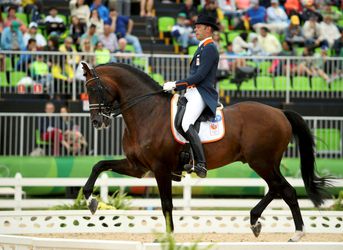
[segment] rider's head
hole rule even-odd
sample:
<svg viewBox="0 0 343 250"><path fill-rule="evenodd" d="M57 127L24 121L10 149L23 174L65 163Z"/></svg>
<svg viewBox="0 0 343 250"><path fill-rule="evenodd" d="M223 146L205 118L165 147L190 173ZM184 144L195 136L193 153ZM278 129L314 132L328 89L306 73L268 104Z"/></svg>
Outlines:
<svg viewBox="0 0 343 250"><path fill-rule="evenodd" d="M212 36L214 31L217 30L218 30L218 26L216 24L216 19L210 16L200 15L199 16L195 24L195 28L196 38L200 41Z"/></svg>

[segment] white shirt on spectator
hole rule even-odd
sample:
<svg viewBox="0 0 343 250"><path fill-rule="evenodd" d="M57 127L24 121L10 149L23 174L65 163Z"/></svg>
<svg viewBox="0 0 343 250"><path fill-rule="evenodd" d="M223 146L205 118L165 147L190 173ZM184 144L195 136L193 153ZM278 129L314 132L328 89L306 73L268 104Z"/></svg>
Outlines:
<svg viewBox="0 0 343 250"><path fill-rule="evenodd" d="M37 46L38 47L42 47L46 46L47 42L43 35L38 33L34 36L33 36L27 32L23 35L23 38L25 46L29 45L28 44L29 39L31 39L32 38L36 40Z"/></svg>
<svg viewBox="0 0 343 250"><path fill-rule="evenodd" d="M47 17L46 15L45 22L56 23L64 23L62 18L58 16L54 17L50 15L48 15Z"/></svg>
<svg viewBox="0 0 343 250"><path fill-rule="evenodd" d="M321 38L326 39L328 42L330 47L332 47L334 43L335 40L341 37L341 34L338 28L333 22L329 23L322 21L320 24L320 28Z"/></svg>
<svg viewBox="0 0 343 250"><path fill-rule="evenodd" d="M258 34L258 41L259 45L265 53L270 54L268 55L274 54L279 54L277 53L281 52L282 48L280 41L273 35L269 33L264 37Z"/></svg>
<svg viewBox="0 0 343 250"><path fill-rule="evenodd" d="M232 47L233 52L237 54L243 54L247 52L247 49L251 48L252 46L253 45L243 40L241 36L238 36L234 38L232 42L233 47Z"/></svg>

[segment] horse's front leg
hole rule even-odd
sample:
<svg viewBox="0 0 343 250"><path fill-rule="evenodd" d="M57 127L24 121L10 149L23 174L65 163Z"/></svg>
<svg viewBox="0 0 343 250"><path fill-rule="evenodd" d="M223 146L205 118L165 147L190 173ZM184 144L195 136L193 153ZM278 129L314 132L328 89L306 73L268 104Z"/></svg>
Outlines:
<svg viewBox="0 0 343 250"><path fill-rule="evenodd" d="M110 170L120 174L122 174L134 177L141 178L146 172L145 168L140 168L133 165L129 163L127 159L120 160L106 160L100 161L95 164L89 177L83 189L83 193L87 201L90 211L94 214L97 209L98 204L97 200L93 197L91 195L93 191L94 185L99 175L104 171Z"/></svg>
<svg viewBox="0 0 343 250"><path fill-rule="evenodd" d="M172 215L173 206L172 199L172 185L171 172L166 169L162 167L160 167L158 172L155 172L155 177L157 182L161 200L162 210L165 218L166 224L166 228L167 232L173 232L174 228L173 220Z"/></svg>

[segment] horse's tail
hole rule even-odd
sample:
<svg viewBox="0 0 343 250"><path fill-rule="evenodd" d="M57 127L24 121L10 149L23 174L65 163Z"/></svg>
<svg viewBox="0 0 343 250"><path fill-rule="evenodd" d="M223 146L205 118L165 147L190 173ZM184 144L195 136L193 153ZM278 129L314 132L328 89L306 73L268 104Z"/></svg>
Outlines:
<svg viewBox="0 0 343 250"><path fill-rule="evenodd" d="M330 182L328 177L319 177L316 172L315 166L314 139L312 134L309 128L304 120L298 113L291 111L286 110L284 113L291 125L293 134L297 141L299 146L301 165L301 172L307 194L314 204L317 207L323 204L324 200L323 199L329 195L326 189L327 186L329 186Z"/></svg>

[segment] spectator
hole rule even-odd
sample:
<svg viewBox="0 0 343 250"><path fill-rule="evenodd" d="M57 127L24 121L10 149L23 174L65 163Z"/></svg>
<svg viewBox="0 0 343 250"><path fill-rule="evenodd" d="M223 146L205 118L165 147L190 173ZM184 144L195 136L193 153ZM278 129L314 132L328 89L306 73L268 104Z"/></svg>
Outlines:
<svg viewBox="0 0 343 250"><path fill-rule="evenodd" d="M225 54L227 57L234 56L238 58L229 58L227 59L228 63L229 70L232 72L235 72L237 67L242 67L246 66L246 62L244 58L240 58L238 54L236 54L233 50L233 43L229 42L228 41L226 49L227 47Z"/></svg>
<svg viewBox="0 0 343 250"><path fill-rule="evenodd" d="M272 32L280 33L284 33L284 32L288 26L288 17L284 10L284 9L279 6L279 1L277 0L271 0L271 6L267 8L267 17L268 29Z"/></svg>
<svg viewBox="0 0 343 250"><path fill-rule="evenodd" d="M109 63L111 60L110 50L104 47L103 43L100 41L96 44L95 51L95 63L96 65Z"/></svg>
<svg viewBox="0 0 343 250"><path fill-rule="evenodd" d="M25 33L23 37L24 43L27 47L28 42L30 38L34 38L36 40L37 44L37 49L39 50L43 50L43 49L47 44L47 42L44 36L41 34L37 32L38 27L37 23L33 22L32 21L29 25L29 27L28 32Z"/></svg>
<svg viewBox="0 0 343 250"><path fill-rule="evenodd" d="M10 27L5 27L1 35L1 48L4 50L24 50L25 46L22 33L19 29L20 23L15 20L13 21L12 22Z"/></svg>
<svg viewBox="0 0 343 250"><path fill-rule="evenodd" d="M99 40L99 38L97 34L96 33L96 26L95 24L91 24L89 27L88 31L84 34L81 37L81 43L82 45L82 41L86 38L88 38L91 42L92 46L94 47Z"/></svg>
<svg viewBox="0 0 343 250"><path fill-rule="evenodd" d="M91 5L90 9L92 12L95 8L97 10L99 15L100 19L102 19L104 23L108 22L109 16L109 11L107 7L103 4L102 5L102 0L94 0L92 5Z"/></svg>
<svg viewBox="0 0 343 250"><path fill-rule="evenodd" d="M214 18L215 18L217 23L221 23L219 22L224 18L223 13L219 7L218 8L218 4L216 0L210 0L206 2L202 10L199 14L199 15L201 14L206 16L210 16Z"/></svg>
<svg viewBox="0 0 343 250"><path fill-rule="evenodd" d="M120 38L118 41L119 48L114 52L116 53L115 57L116 61L118 58L119 60L131 65L132 63L132 59L133 55L129 55L133 53L132 52L127 50L126 48L127 44L127 42L125 38ZM127 55L122 55L122 53L124 53Z"/></svg>
<svg viewBox="0 0 343 250"><path fill-rule="evenodd" d="M330 15L333 21L333 22L337 23L342 17L342 13L341 11L337 11L337 12L333 10L329 4L324 4L320 9L319 11L321 15L325 18L325 16Z"/></svg>
<svg viewBox="0 0 343 250"><path fill-rule="evenodd" d="M333 23L332 18L330 15L325 15L327 16L324 16L323 20L320 24L321 35L322 39L324 39L328 42L330 49L333 45L335 40L339 38L340 37L340 33L338 27Z"/></svg>
<svg viewBox="0 0 343 250"><path fill-rule="evenodd" d="M320 22L324 19L323 18L322 16L317 9L316 4L315 6L314 0L306 0L302 14L302 19L304 22L309 20L312 16L316 16L319 23Z"/></svg>
<svg viewBox="0 0 343 250"><path fill-rule="evenodd" d="M90 27L91 23L92 24L96 25L96 33L99 37L103 32L104 28L104 22L103 20L99 18L98 10L97 9L93 9L91 12L91 16L88 22L88 25L86 26Z"/></svg>
<svg viewBox="0 0 343 250"><path fill-rule="evenodd" d="M258 34L258 39L259 45L262 49L264 53L265 53L268 55L276 55L281 52L282 47L281 46L280 42L274 35L270 34L268 29L265 27L261 27L260 32L259 36Z"/></svg>
<svg viewBox="0 0 343 250"><path fill-rule="evenodd" d="M289 16L294 15L296 13L301 13L302 11L302 6L300 0L286 0L286 3L284 5L286 12Z"/></svg>
<svg viewBox="0 0 343 250"><path fill-rule="evenodd" d="M191 23L189 23L190 25L193 24L192 17L198 15L197 7L193 4L193 0L185 0L184 3L181 4L181 7L179 13L185 13L186 15L186 19Z"/></svg>
<svg viewBox="0 0 343 250"><path fill-rule="evenodd" d="M181 46L182 48L182 52L187 55L187 50L188 46L193 45L197 45L199 42L196 38L192 28L187 24L189 23L186 18L186 14L184 13L179 13L177 19L177 23L172 27L171 34Z"/></svg>
<svg viewBox="0 0 343 250"><path fill-rule="evenodd" d="M81 37L86 31L86 24L80 22L78 17L76 16L72 16L71 21L70 29L69 34L72 38L73 39L73 43L75 44L77 49L81 48L80 47Z"/></svg>
<svg viewBox="0 0 343 250"><path fill-rule="evenodd" d="M261 6L259 6L259 0L250 0L252 7L249 8L246 13L246 17L248 18L250 26L251 27L257 32L259 32L259 29L263 26L265 25L266 17L267 13L265 8Z"/></svg>
<svg viewBox="0 0 343 250"><path fill-rule="evenodd" d="M292 15L290 19L291 21L289 26L286 30L285 40L292 45L304 46L305 42L305 38L303 34L302 29L300 25L300 20L298 16L296 15Z"/></svg>
<svg viewBox="0 0 343 250"><path fill-rule="evenodd" d="M104 27L104 31L102 35L100 35L99 39L103 44L105 48L106 48L112 53L118 49L118 41L116 35L111 31L111 27L109 24L105 24Z"/></svg>
<svg viewBox="0 0 343 250"><path fill-rule="evenodd" d="M223 50L221 42L220 32L216 31L214 31L212 37L213 40L215 45L216 45L217 49L220 55L221 54L223 53Z"/></svg>
<svg viewBox="0 0 343 250"><path fill-rule="evenodd" d="M273 59L271 67L269 69L269 73L270 73L275 76L286 75L287 73L287 67L290 72L292 72L295 66L292 61L291 59L290 64L288 64L286 59ZM292 43L286 42L288 41L283 41L282 44L282 51L277 55L280 56L294 56L296 55L291 44Z"/></svg>
<svg viewBox="0 0 343 250"><path fill-rule="evenodd" d="M248 36L246 32L243 32L241 33L233 39L232 44L232 50L235 54L240 55L246 55L248 51L248 49L252 47L252 45L248 43L247 38L248 40Z"/></svg>
<svg viewBox="0 0 343 250"><path fill-rule="evenodd" d="M324 46L328 46L328 41L324 39L324 37L322 35L322 31L320 25L317 21L317 17L316 15L312 15L308 21L306 21L303 27L304 36L306 40L305 39L305 44L313 48Z"/></svg>
<svg viewBox="0 0 343 250"><path fill-rule="evenodd" d="M26 72L30 63L33 61L34 61L33 54L23 53L21 53L19 60L17 63L16 68L17 71L21 71ZM24 51L29 52L33 52L37 51L37 43L35 39L34 38L30 38L28 42L27 46Z"/></svg>
<svg viewBox="0 0 343 250"><path fill-rule="evenodd" d="M133 45L136 53L141 54L142 52L142 48L140 43L137 37L131 34L134 24L134 23L128 16L124 16L118 15L117 11L115 9L111 9L110 13L110 17L108 22L111 26L111 30L116 34L118 38L125 38L128 43Z"/></svg>
<svg viewBox="0 0 343 250"><path fill-rule="evenodd" d="M56 7L51 7L49 11L49 14L44 20L46 26L46 30L48 35L59 35L63 33L66 29L65 23L64 23L63 19L59 16L58 15L58 11Z"/></svg>
<svg viewBox="0 0 343 250"><path fill-rule="evenodd" d="M69 114L69 110L67 106L62 106L60 110L61 118L61 126L63 134L63 138L61 142L64 147L65 151L66 154L71 155L85 154L85 150L87 146L87 142L83 136L80 132L77 125L76 126L72 118L67 114Z"/></svg>
<svg viewBox="0 0 343 250"><path fill-rule="evenodd" d="M115 7L120 15L130 16L131 14L131 0L109 0L108 3L108 8L110 9ZM140 2L144 2L146 1L142 1Z"/></svg>
<svg viewBox="0 0 343 250"><path fill-rule="evenodd" d="M303 75L312 76L312 73L310 68L312 67L313 61L311 57L313 56L313 49L307 46L305 46L302 55L302 60L299 64L294 70L294 72L298 75Z"/></svg>
<svg viewBox="0 0 343 250"><path fill-rule="evenodd" d="M330 78L325 71L327 59L327 53L328 47L324 46L322 46L319 54L316 53L314 56L315 57L314 62L311 68L311 70L312 76L316 76L318 75L323 78L326 82L328 84L330 84L331 83L333 79L330 79Z"/></svg>
<svg viewBox="0 0 343 250"><path fill-rule="evenodd" d="M59 44L58 37L56 36L50 36L47 41L47 44L44 49L46 51L58 51L59 49Z"/></svg>
<svg viewBox="0 0 343 250"><path fill-rule="evenodd" d="M340 37L339 38L335 40L333 47L334 55L337 57L343 57L343 28L341 28L340 35Z"/></svg>
<svg viewBox="0 0 343 250"><path fill-rule="evenodd" d="M52 77L49 71L49 67L47 63L44 61L44 57L42 54L38 54L35 61L32 62L30 66L30 75L34 81L35 81L44 85L48 91L50 89L49 93L52 98L53 96L53 88L51 88L52 82Z"/></svg>
<svg viewBox="0 0 343 250"><path fill-rule="evenodd" d="M248 55L253 56L264 56L266 55L263 50L260 46L258 40L258 35L255 33L250 33L248 38L249 42ZM260 62L261 61L257 59L253 59L253 61L258 62Z"/></svg>
<svg viewBox="0 0 343 250"><path fill-rule="evenodd" d="M71 17L76 16L81 24L87 24L88 21L90 17L90 9L88 5L84 3L84 0L71 0L70 3L70 7Z"/></svg>
<svg viewBox="0 0 343 250"><path fill-rule="evenodd" d="M59 127L59 123L57 119L58 118L51 115L55 112L55 105L51 102L47 102L45 105L45 110L46 116L44 116L41 120L40 125L41 139L52 144L53 146L49 149L53 151L49 153L51 153L55 156L59 156L60 155L61 147L61 142L63 138L61 129Z"/></svg>
<svg viewBox="0 0 343 250"><path fill-rule="evenodd" d="M85 61L91 64L94 64L94 56L90 54L93 53L94 51L94 47L91 42L90 39L86 38L82 41L81 46L81 51L84 52L89 53L89 54L90 55L85 55L82 56L82 61Z"/></svg>
<svg viewBox="0 0 343 250"><path fill-rule="evenodd" d="M235 3L238 10L246 11L250 6L251 2L250 0L235 0Z"/></svg>
<svg viewBox="0 0 343 250"><path fill-rule="evenodd" d="M140 16L151 16L149 17L153 16L152 9L153 9L153 5L154 1L152 0L141 0L140 3Z"/></svg>
<svg viewBox="0 0 343 250"><path fill-rule="evenodd" d="M0 7L0 36L2 32L4 27L4 22L2 14L2 10Z"/></svg>
<svg viewBox="0 0 343 250"><path fill-rule="evenodd" d="M62 52L69 52L66 57L66 61L65 63L70 66L77 64L80 62L80 58L78 54L74 44L73 43L73 39L70 37L65 38L65 39L63 44L59 46L59 51Z"/></svg>
<svg viewBox="0 0 343 250"><path fill-rule="evenodd" d="M17 10L17 7L16 7L12 5L12 6L9 7L7 13L8 11L7 17L4 23L4 27L10 27L12 22L15 21L19 23L20 25L20 29L22 33L26 30L26 27L21 20L17 18L16 14Z"/></svg>

